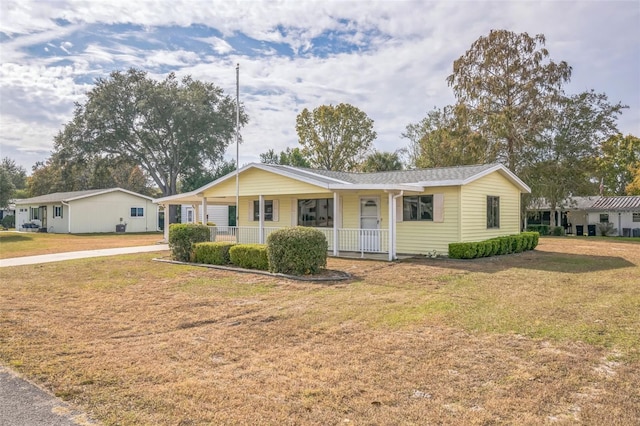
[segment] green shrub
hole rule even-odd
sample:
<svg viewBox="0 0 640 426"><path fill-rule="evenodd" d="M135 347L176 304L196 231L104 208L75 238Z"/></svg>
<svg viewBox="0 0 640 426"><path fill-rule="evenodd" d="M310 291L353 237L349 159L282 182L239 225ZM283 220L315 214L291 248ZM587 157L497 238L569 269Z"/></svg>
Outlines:
<svg viewBox="0 0 640 426"><path fill-rule="evenodd" d="M489 240L487 240L480 243L484 245L484 257L489 257L494 255L493 250L494 244L493 246L493 241Z"/></svg>
<svg viewBox="0 0 640 426"><path fill-rule="evenodd" d="M491 255L494 256L500 254L501 247L501 243L499 239L493 238L495 239L488 240L492 242L492 250Z"/></svg>
<svg viewBox="0 0 640 426"><path fill-rule="evenodd" d="M171 250L173 259L179 261L188 262L192 260L192 252L194 243L209 241L210 237L209 229L206 226L194 224L171 224L169 228L169 246Z"/></svg>
<svg viewBox="0 0 640 426"><path fill-rule="evenodd" d="M609 223L598 223L597 226L598 235L603 236L608 236L615 235L617 232L617 228L614 227L613 223L607 222Z"/></svg>
<svg viewBox="0 0 640 426"><path fill-rule="evenodd" d="M511 240L508 236L504 236L502 237L498 237L498 240L500 244L500 248L499 253L501 255L511 254Z"/></svg>
<svg viewBox="0 0 640 426"><path fill-rule="evenodd" d="M530 250L532 250L536 248L538 244L540 234L536 232L531 232L532 238L533 240L530 247Z"/></svg>
<svg viewBox="0 0 640 426"><path fill-rule="evenodd" d="M15 226L15 216L13 215L9 215L2 218L1 225L6 228L14 228Z"/></svg>
<svg viewBox="0 0 640 426"><path fill-rule="evenodd" d="M318 273L322 268L326 267L328 244L325 235L320 231L314 228L297 226L274 231L267 237L267 250L269 262L269 268L271 272L297 275L314 274Z"/></svg>
<svg viewBox="0 0 640 426"><path fill-rule="evenodd" d="M471 259L476 257L477 251L475 243L449 243L449 257L456 259Z"/></svg>
<svg viewBox="0 0 640 426"><path fill-rule="evenodd" d="M218 265L227 265L231 263L229 252L231 247L236 244L232 242L226 242L207 242L195 243L193 246L193 252L194 262L198 263Z"/></svg>
<svg viewBox="0 0 640 426"><path fill-rule="evenodd" d="M249 269L268 270L269 266L267 254L267 246L263 244L236 244L229 248L229 254L231 263L239 267Z"/></svg>
<svg viewBox="0 0 640 426"><path fill-rule="evenodd" d="M556 226L551 229L551 235L556 236L563 236L564 234L564 227L560 226Z"/></svg>
<svg viewBox="0 0 640 426"><path fill-rule="evenodd" d="M549 225L528 225L527 227L527 231L532 232L538 232L540 236L541 235L549 235L550 229Z"/></svg>

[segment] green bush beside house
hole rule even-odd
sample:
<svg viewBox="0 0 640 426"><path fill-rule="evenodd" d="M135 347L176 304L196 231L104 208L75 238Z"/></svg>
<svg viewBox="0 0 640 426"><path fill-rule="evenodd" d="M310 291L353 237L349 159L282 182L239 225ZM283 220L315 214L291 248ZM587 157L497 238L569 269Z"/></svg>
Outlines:
<svg viewBox="0 0 640 426"><path fill-rule="evenodd" d="M514 253L518 253L529 250L533 250L537 246L540 234L537 232L524 232L520 234L495 238L488 240L476 242L454 243L449 243L449 257L456 259L469 259Z"/></svg>

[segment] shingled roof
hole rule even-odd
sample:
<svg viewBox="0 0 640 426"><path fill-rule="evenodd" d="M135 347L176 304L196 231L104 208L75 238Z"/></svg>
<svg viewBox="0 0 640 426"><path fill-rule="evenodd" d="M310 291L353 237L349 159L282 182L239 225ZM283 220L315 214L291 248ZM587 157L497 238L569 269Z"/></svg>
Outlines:
<svg viewBox="0 0 640 426"><path fill-rule="evenodd" d="M15 205L36 204L45 204L66 202L112 192L117 192L115 191L123 192L151 200L153 198L120 188L110 188L108 189L99 189L65 192L58 192L25 199L20 199L15 201Z"/></svg>
<svg viewBox="0 0 640 426"><path fill-rule="evenodd" d="M293 174L321 176L328 178L333 181L338 181L342 183L353 184L420 184L424 185L447 182L457 184L475 176L490 169L495 168L496 164L487 164L485 165L478 165L436 168L365 173L340 172L287 166L273 165L267 166L270 168L282 168Z"/></svg>

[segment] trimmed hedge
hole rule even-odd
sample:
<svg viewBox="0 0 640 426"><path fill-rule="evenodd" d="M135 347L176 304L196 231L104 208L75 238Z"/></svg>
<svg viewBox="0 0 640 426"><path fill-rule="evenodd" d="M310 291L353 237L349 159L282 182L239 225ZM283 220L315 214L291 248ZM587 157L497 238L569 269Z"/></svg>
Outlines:
<svg viewBox="0 0 640 426"><path fill-rule="evenodd" d="M541 235L549 235L550 231L550 226L548 225L528 225L527 227L527 231L530 232L537 232Z"/></svg>
<svg viewBox="0 0 640 426"><path fill-rule="evenodd" d="M263 244L236 244L229 248L229 255L231 263L239 267L248 269L269 270L269 263L267 255L267 246Z"/></svg>
<svg viewBox="0 0 640 426"><path fill-rule="evenodd" d="M308 227L297 226L278 230L271 233L267 239L267 251L270 271L276 273L293 274L297 275L314 274L318 273L322 269L326 267L328 244L326 237L322 232L316 229Z"/></svg>
<svg viewBox="0 0 640 426"><path fill-rule="evenodd" d="M195 243L193 246L193 254L194 262L198 263L218 265L227 265L231 263L229 251L231 247L236 244L232 242L226 242L207 242Z"/></svg>
<svg viewBox="0 0 640 426"><path fill-rule="evenodd" d="M478 242L454 243L449 243L449 258L462 259L469 259L514 253L517 253L529 250L533 250L538 244L540 234L537 232L523 232L516 235L504 236Z"/></svg>
<svg viewBox="0 0 640 426"><path fill-rule="evenodd" d="M204 225L192 224L171 224L169 228L169 246L171 250L173 259L179 261L188 262L192 260L193 248L193 244L200 242L206 242L210 240L210 233L208 228Z"/></svg>

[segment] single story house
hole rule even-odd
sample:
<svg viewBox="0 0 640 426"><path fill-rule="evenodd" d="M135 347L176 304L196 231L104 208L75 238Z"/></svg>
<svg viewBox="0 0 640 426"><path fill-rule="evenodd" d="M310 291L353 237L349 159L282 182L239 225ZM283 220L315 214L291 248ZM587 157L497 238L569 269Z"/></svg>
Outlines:
<svg viewBox="0 0 640 426"><path fill-rule="evenodd" d="M237 226L221 231L211 229L218 239L228 239L233 241L264 243L268 234L276 229L297 225L314 227L324 232L327 237L330 251L337 257L341 252L386 253L391 261L398 254L447 254L449 242L477 241L520 232L521 194L530 192L529 187L503 165L495 164L372 173L349 173L284 166L252 163L194 191L157 199L156 203L166 206L176 204L201 204L206 212L208 204L237 206ZM165 221L165 240L170 226Z"/></svg>
<svg viewBox="0 0 640 426"><path fill-rule="evenodd" d="M16 229L21 231L30 230L38 230L43 232L62 233L141 232L158 231L158 205L153 203L153 198L120 188L112 188L67 192L59 192L26 199L16 200Z"/></svg>
<svg viewBox="0 0 640 426"><path fill-rule="evenodd" d="M634 236L634 229L636 236L640 236L640 196L588 196L580 197L576 196L565 200L555 213L551 211L549 205L543 200L527 208L527 224L542 224L549 225L551 215L556 214L556 222L565 227L567 234L575 233L579 235L588 235L589 224L593 227L600 223L610 223L616 228L618 236Z"/></svg>

